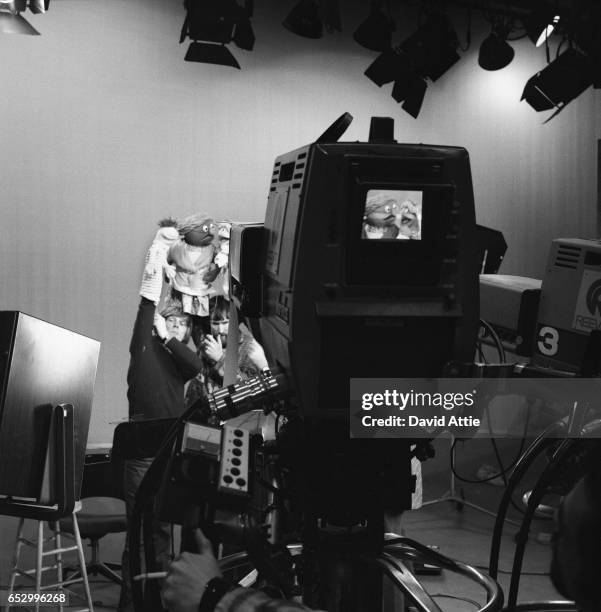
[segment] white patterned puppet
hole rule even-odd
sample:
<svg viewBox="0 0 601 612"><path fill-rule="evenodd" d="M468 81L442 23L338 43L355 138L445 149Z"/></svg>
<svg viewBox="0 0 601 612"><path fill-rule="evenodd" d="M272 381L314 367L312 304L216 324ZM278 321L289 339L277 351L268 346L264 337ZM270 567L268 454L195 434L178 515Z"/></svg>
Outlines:
<svg viewBox="0 0 601 612"><path fill-rule="evenodd" d="M213 260L219 270L218 274L213 282L213 286L217 295L222 295L229 300L229 246L230 240L231 222L224 221L217 224L218 230L217 234L218 238L218 243L216 252Z"/></svg>
<svg viewBox="0 0 601 612"><path fill-rule="evenodd" d="M161 295L164 274L171 279L175 273L174 268L168 264L167 257L170 247L179 240L180 236L176 227L177 223L174 219L168 218L159 221L159 228L151 245L146 254L144 270L140 291L140 295L152 301L157 304Z"/></svg>

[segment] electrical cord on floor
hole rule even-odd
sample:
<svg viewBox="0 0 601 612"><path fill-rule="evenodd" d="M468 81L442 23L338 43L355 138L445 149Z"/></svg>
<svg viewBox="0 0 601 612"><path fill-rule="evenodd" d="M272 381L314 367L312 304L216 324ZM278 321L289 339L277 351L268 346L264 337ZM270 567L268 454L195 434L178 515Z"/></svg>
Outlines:
<svg viewBox="0 0 601 612"><path fill-rule="evenodd" d="M438 593L439 594L431 594L430 597L434 599L435 598L444 598L456 600L468 603L475 606L477 609L481 609L482 604L474 600L467 598L455 595Z"/></svg>
<svg viewBox="0 0 601 612"><path fill-rule="evenodd" d="M530 419L530 410L526 409L526 415L523 434L521 438L520 447L513 462L506 468L503 463L495 438L492 435L492 428L490 424L490 418L489 405L487 404L485 408L489 425L489 429L491 434L491 442L500 471L501 477L506 488L508 486L507 473L515 468L515 466L522 456L527 437ZM526 513L525 510L518 505L511 497L508 501L514 509L524 517Z"/></svg>
<svg viewBox="0 0 601 612"><path fill-rule="evenodd" d="M451 458L450 462L452 471L455 477L459 480L466 483L473 484L478 484L488 482L492 480L496 479L502 476L501 472L495 474L489 477L484 478L480 479L471 479L463 476L458 473L455 466L454 453L453 453L455 445L459 440L457 437L453 442L451 446ZM516 462L520 459L521 454L513 461L508 469L512 469Z"/></svg>
<svg viewBox="0 0 601 612"><path fill-rule="evenodd" d="M550 577L550 572L532 572L534 571L528 572L522 571L519 575L526 576L531 576ZM497 572L499 574L512 575L512 570L504 570L498 569ZM474 565L475 568L483 570L488 572L490 567L481 565Z"/></svg>
<svg viewBox="0 0 601 612"><path fill-rule="evenodd" d="M451 469L455 477L460 481L471 484L479 484L488 482L496 479L502 476L505 486L507 486L507 480L504 472L500 472L486 478L478 479L469 479L462 476L456 471L454 457L453 449L458 439L455 439L451 448ZM525 511L512 499L510 499L510 503L514 509L522 515L525 515ZM508 470L513 468L521 456L521 452L507 469ZM493 445L497 451L496 445Z"/></svg>
<svg viewBox="0 0 601 612"><path fill-rule="evenodd" d="M458 438L455 439L451 447L451 468L455 477L460 481L473 484L477 484L487 482L495 479L499 477L503 479L505 486L507 485L507 476L517 463L522 455L527 437L530 419L530 410L526 411L524 430L521 436L520 442L520 446L514 458L506 468L504 465L496 441L493 435L489 407L487 403L485 408L488 423L491 442L500 471L494 475L481 479L469 479L462 476L456 471L454 457L454 451Z"/></svg>
<svg viewBox="0 0 601 612"><path fill-rule="evenodd" d="M480 362L487 364L488 362L484 354L482 347L482 343L478 342L477 348L478 358Z"/></svg>

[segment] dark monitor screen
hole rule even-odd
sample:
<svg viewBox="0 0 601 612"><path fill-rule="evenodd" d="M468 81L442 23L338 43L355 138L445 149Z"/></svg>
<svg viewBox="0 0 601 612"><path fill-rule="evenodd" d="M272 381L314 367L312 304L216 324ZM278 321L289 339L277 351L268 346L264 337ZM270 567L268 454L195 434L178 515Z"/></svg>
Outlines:
<svg viewBox="0 0 601 612"><path fill-rule="evenodd" d="M399 189L368 189L365 197L361 238L367 240L393 241L398 240L422 240L422 215L423 191L418 191Z"/></svg>

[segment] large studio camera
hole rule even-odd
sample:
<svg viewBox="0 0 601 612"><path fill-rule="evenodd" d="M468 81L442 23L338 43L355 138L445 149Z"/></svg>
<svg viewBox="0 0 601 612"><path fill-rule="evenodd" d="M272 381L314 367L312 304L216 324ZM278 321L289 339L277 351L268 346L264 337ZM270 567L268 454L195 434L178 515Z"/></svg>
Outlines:
<svg viewBox="0 0 601 612"><path fill-rule="evenodd" d="M349 520L365 519L378 499L396 511L409 507L411 484L408 445L398 440L349 440L349 383L351 378L439 377L447 361L472 361L478 325L478 280L473 193L467 150L456 147L397 144L393 139L391 119L373 118L369 143L336 143L351 119L348 113L335 122L316 142L278 157L274 164L264 225L233 225L230 250L233 299L249 317L258 317L261 340L273 368L285 373L294 391L292 400L303 425L292 422L288 448L301 439L291 460L302 470L318 516L349 513ZM385 466L391 467L378 485L385 491L373 489Z"/></svg>
<svg viewBox="0 0 601 612"><path fill-rule="evenodd" d="M348 570L323 558L350 550L376 556L384 543L385 515L397 515L409 508L414 482L411 472L412 440L402 439L349 439L349 388L351 378L439 377L448 361L472 362L478 329L478 258L476 252L474 201L468 153L464 148L395 143L392 118L372 118L369 142L337 143L352 118L346 113L313 143L275 159L264 224L233 224L230 244L231 300L265 349L272 372L278 373L278 384L253 397L252 407L277 412L276 436L270 442L251 443L258 427L247 429L240 418L215 429L188 422L169 464L169 495L163 486L163 499L178 499L162 518L171 521L202 490L199 517L203 529L218 535L209 523L221 506L255 513L261 500L265 505L261 516L272 524L258 526L273 550L294 540L302 543L304 560L300 580L304 599L309 605L348 610L376 609L382 578L369 567ZM237 435L250 482L236 490L223 484ZM291 591L281 584L288 571L260 558L258 566L272 571L283 594ZM195 454L203 458L195 472L184 457ZM187 494L178 498L173 492L178 481ZM243 386L221 392L238 397ZM334 580L346 581L345 589L331 587ZM255 553L268 553L269 546L254 546Z"/></svg>

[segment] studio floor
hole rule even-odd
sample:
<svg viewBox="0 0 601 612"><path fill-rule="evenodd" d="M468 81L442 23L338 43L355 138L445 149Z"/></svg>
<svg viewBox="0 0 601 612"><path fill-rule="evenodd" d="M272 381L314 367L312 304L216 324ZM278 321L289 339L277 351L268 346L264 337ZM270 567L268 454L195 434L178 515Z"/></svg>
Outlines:
<svg viewBox="0 0 601 612"><path fill-rule="evenodd" d="M468 507L459 513L451 503L447 502L407 513L405 519L406 535L425 544L438 546L441 553L484 570L488 567L491 533L494 519ZM536 540L539 533L544 540L551 527L548 521L536 521L526 552L520 584L519 602L556 599L561 599L551 584L548 574L550 555L550 545ZM485 600L484 591L474 583L457 575L444 572L439 576L419 576L420 581L431 595L442 595L435 598L441 609L446 612L464 612L478 609L468 599L483 604ZM119 594L119 587L98 577L91 577L91 587L96 612L116 610ZM506 595L509 588L511 567L513 559L515 527L508 525L503 540L499 566L501 570L498 580ZM496 494L492 485L479 485L486 488L490 500ZM476 501L476 496L468 496L469 501Z"/></svg>

